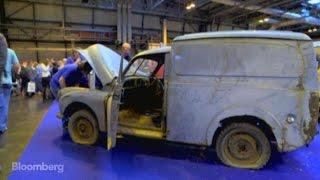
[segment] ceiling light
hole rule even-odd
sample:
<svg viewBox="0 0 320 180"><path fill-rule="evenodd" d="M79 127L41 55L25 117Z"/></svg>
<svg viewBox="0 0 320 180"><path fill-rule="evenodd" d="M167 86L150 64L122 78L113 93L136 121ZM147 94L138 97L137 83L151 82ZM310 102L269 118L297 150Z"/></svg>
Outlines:
<svg viewBox="0 0 320 180"><path fill-rule="evenodd" d="M262 21L267 22L269 21L269 18L263 18L265 19Z"/></svg>
<svg viewBox="0 0 320 180"><path fill-rule="evenodd" d="M194 2L189 2L191 3L187 4L186 9L189 10L195 8L196 6Z"/></svg>
<svg viewBox="0 0 320 180"><path fill-rule="evenodd" d="M257 22L262 23L265 21L262 19L261 19Z"/></svg>
<svg viewBox="0 0 320 180"><path fill-rule="evenodd" d="M317 28L313 28L312 31L312 32L316 32L317 30Z"/></svg>
<svg viewBox="0 0 320 180"><path fill-rule="evenodd" d="M308 32L311 33L312 31L312 29L309 29Z"/></svg>

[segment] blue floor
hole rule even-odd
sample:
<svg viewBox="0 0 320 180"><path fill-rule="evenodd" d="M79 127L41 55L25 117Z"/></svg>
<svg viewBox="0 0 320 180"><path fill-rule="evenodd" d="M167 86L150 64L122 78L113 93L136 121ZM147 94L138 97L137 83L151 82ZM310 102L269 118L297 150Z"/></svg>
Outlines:
<svg viewBox="0 0 320 180"><path fill-rule="evenodd" d="M76 179L150 179L154 180L159 179L306 179L320 179L320 137L316 138L309 147L305 147L293 152L282 154L274 152L268 165L259 171L230 168L220 164L213 152L208 150L203 150L197 147L193 147L172 143L168 143L144 139L132 138L119 139L116 148L109 152L103 147L103 141L97 147L87 147L74 144L67 136L63 137L60 121L55 117L58 110L57 103L54 103L51 107L19 160L20 164L60 164L64 165L63 174L56 171L14 171L10 174L9 179L67 179L71 180Z"/></svg>

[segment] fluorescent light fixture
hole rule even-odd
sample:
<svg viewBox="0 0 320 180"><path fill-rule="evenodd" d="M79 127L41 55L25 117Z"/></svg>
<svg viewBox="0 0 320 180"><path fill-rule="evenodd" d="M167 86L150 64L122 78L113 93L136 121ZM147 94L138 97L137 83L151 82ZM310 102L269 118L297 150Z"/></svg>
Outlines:
<svg viewBox="0 0 320 180"><path fill-rule="evenodd" d="M318 4L320 3L320 0L308 0L308 3L313 5Z"/></svg>
<svg viewBox="0 0 320 180"><path fill-rule="evenodd" d="M192 8L195 8L195 3L191 3L189 6Z"/></svg>
<svg viewBox="0 0 320 180"><path fill-rule="evenodd" d="M189 10L195 8L196 6L194 2L190 2L192 3L187 4L186 9Z"/></svg>

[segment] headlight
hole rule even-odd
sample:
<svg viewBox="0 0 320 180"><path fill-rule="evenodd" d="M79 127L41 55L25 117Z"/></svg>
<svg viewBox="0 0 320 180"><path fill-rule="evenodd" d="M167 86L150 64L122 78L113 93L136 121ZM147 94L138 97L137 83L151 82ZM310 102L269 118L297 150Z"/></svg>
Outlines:
<svg viewBox="0 0 320 180"><path fill-rule="evenodd" d="M291 114L289 114L286 120L288 122L286 123L292 124L295 120L295 116Z"/></svg>

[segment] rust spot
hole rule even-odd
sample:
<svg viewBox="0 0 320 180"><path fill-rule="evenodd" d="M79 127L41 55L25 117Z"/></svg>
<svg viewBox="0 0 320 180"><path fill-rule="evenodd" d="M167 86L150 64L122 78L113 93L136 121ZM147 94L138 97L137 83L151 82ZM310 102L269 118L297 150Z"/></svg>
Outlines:
<svg viewBox="0 0 320 180"><path fill-rule="evenodd" d="M305 121L304 124L304 132L307 137L306 141L309 142L314 137L317 132L317 126L319 111L319 97L318 92L311 92L309 102L309 110L311 118L311 120L308 126Z"/></svg>
<svg viewBox="0 0 320 180"><path fill-rule="evenodd" d="M303 76L301 76L303 75L299 76L298 83L296 87L300 90L304 90L303 81Z"/></svg>

